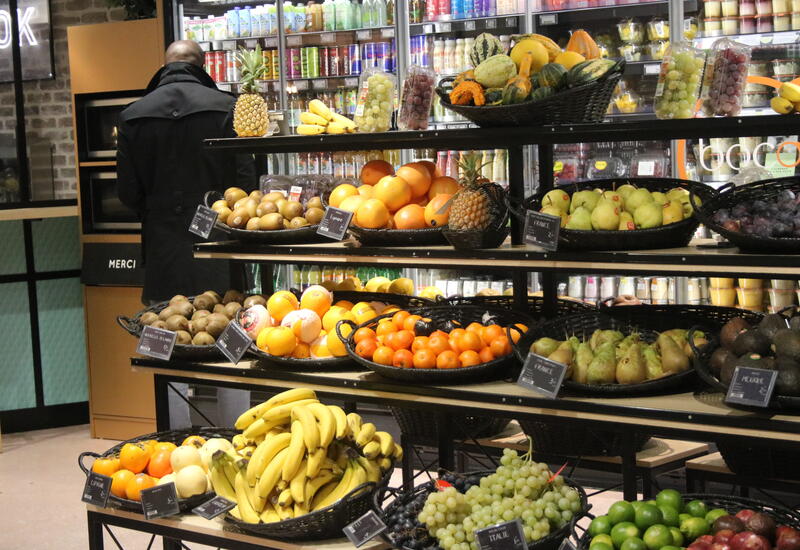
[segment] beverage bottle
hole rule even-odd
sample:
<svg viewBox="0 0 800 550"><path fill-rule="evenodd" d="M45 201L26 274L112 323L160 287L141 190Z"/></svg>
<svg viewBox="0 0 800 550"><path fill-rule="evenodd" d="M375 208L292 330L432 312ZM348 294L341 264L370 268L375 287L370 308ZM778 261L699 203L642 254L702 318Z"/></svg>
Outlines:
<svg viewBox="0 0 800 550"><path fill-rule="evenodd" d="M464 19L464 0L451 0L451 13L452 19Z"/></svg>
<svg viewBox="0 0 800 550"><path fill-rule="evenodd" d="M386 0L386 26L393 26L395 17L395 0Z"/></svg>
<svg viewBox="0 0 800 550"><path fill-rule="evenodd" d="M306 7L305 14L305 20L304 27L306 31L314 31L313 8L316 4L313 0L310 0Z"/></svg>
<svg viewBox="0 0 800 550"><path fill-rule="evenodd" d="M494 152L493 171L492 180L493 181L501 185L506 185L508 182L506 158L506 150L502 149L496 149Z"/></svg>
<svg viewBox="0 0 800 550"><path fill-rule="evenodd" d="M447 151L438 151L436 159L436 165L439 172L443 175L447 175L448 160L447 159Z"/></svg>
<svg viewBox="0 0 800 550"><path fill-rule="evenodd" d="M333 280L339 283L343 281L344 281L345 275L344 269L341 267L336 267L334 270L333 276Z"/></svg>
<svg viewBox="0 0 800 550"><path fill-rule="evenodd" d="M350 11L348 27L350 30L359 28L361 24L361 4L356 0L352 0L350 6Z"/></svg>
<svg viewBox="0 0 800 550"><path fill-rule="evenodd" d="M227 34L229 38L238 38L240 30L240 20L239 16L241 9L240 7L234 7L232 11L226 12Z"/></svg>
<svg viewBox="0 0 800 550"><path fill-rule="evenodd" d="M294 7L289 0L285 0L283 4L283 24L285 33L292 33L294 25Z"/></svg>
<svg viewBox="0 0 800 550"><path fill-rule="evenodd" d="M322 281L329 281L333 280L334 268L331 266L324 266L322 269Z"/></svg>
<svg viewBox="0 0 800 550"><path fill-rule="evenodd" d="M373 17L373 0L363 0L362 10L361 17L361 28L370 28L376 26Z"/></svg>
<svg viewBox="0 0 800 550"><path fill-rule="evenodd" d="M447 152L447 168L446 173L442 173L455 179L458 179L458 152L451 150Z"/></svg>
<svg viewBox="0 0 800 550"><path fill-rule="evenodd" d="M438 39L434 41L433 64L434 71L438 74L445 74L445 57L444 59L445 51L445 44L444 40Z"/></svg>
<svg viewBox="0 0 800 550"><path fill-rule="evenodd" d="M300 265L293 265L292 268L291 287L302 290L303 280L303 272L302 274L303 267ZM278 290L277 286L275 290Z"/></svg>
<svg viewBox="0 0 800 550"><path fill-rule="evenodd" d="M425 4L424 0L411 0L409 7L409 23L421 23L425 12Z"/></svg>
<svg viewBox="0 0 800 550"><path fill-rule="evenodd" d="M375 16L374 17L375 22L375 26L382 27L387 25L387 6L385 0L374 0L373 4Z"/></svg>
<svg viewBox="0 0 800 550"><path fill-rule="evenodd" d="M481 162L482 165L481 170L481 175L491 181L492 181L493 172L494 150L484 150Z"/></svg>
<svg viewBox="0 0 800 550"><path fill-rule="evenodd" d="M486 8L487 14L488 17L492 17L497 15L497 9L496 0L484 0L486 4Z"/></svg>
<svg viewBox="0 0 800 550"><path fill-rule="evenodd" d="M306 29L306 6L300 3L297 3L294 9L294 28L295 32L304 32Z"/></svg>
<svg viewBox="0 0 800 550"><path fill-rule="evenodd" d="M444 74L456 74L456 54L455 39L448 39L445 41L444 58Z"/></svg>
<svg viewBox="0 0 800 550"><path fill-rule="evenodd" d="M251 36L251 16L252 6L244 6L244 8L240 9L239 15L240 19L240 25L239 36L244 38Z"/></svg>
<svg viewBox="0 0 800 550"><path fill-rule="evenodd" d="M464 39L460 38L456 39L455 54L455 59L454 64L455 70L453 71L459 73L465 70L465 68L463 64L465 47Z"/></svg>
<svg viewBox="0 0 800 550"><path fill-rule="evenodd" d="M307 284L306 288L312 285L316 285L320 284L321 280L320 267L317 265L313 265L309 267L307 279Z"/></svg>
<svg viewBox="0 0 800 550"><path fill-rule="evenodd" d="M323 17L323 29L326 31L332 31L336 30L336 25L335 6L333 0L324 0L322 5Z"/></svg>
<svg viewBox="0 0 800 550"><path fill-rule="evenodd" d="M289 124L293 131L299 124L299 115L302 110L302 106L301 101L298 94L290 94L289 103Z"/></svg>
<svg viewBox="0 0 800 550"><path fill-rule="evenodd" d="M335 18L336 30L347 30L347 26L349 22L350 4L349 0L334 0L335 10Z"/></svg>
<svg viewBox="0 0 800 550"><path fill-rule="evenodd" d="M266 14L268 35L274 35L278 33L277 8L275 4L268 4L267 7L267 12Z"/></svg>
<svg viewBox="0 0 800 550"><path fill-rule="evenodd" d="M464 42L464 53L462 63L463 70L468 70L471 66L470 52L472 51L475 42L474 38L466 38Z"/></svg>

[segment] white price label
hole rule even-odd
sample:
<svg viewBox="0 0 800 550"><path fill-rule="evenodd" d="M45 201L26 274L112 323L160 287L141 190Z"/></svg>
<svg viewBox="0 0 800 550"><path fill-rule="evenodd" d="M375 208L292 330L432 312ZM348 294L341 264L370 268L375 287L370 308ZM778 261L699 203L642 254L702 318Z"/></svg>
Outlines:
<svg viewBox="0 0 800 550"><path fill-rule="evenodd" d="M654 63L652 64L648 64L644 65L644 71L643 71L645 75L657 75L660 73L660 69L661 65L659 64Z"/></svg>
<svg viewBox="0 0 800 550"><path fill-rule="evenodd" d="M328 88L328 80L326 79L317 79L312 81L312 88L316 90L323 90Z"/></svg>
<svg viewBox="0 0 800 550"><path fill-rule="evenodd" d="M476 26L476 25L475 21L470 20L472 21L465 21L464 25L464 29L467 31L471 31L475 30Z"/></svg>
<svg viewBox="0 0 800 550"><path fill-rule="evenodd" d="M544 26L547 25L557 25L557 14L548 14L546 15L539 15L539 24Z"/></svg>
<svg viewBox="0 0 800 550"><path fill-rule="evenodd" d="M437 23L433 26L435 26L435 31L438 33L446 33L451 32L451 24L448 22L445 22L441 23Z"/></svg>
<svg viewBox="0 0 800 550"><path fill-rule="evenodd" d="M211 50L211 43L207 42L200 42L199 44L201 48L204 52L207 52Z"/></svg>
<svg viewBox="0 0 800 550"><path fill-rule="evenodd" d="M344 85L347 87L356 87L358 84L358 78L345 78L344 81Z"/></svg>
<svg viewBox="0 0 800 550"><path fill-rule="evenodd" d="M276 48L278 47L277 38L274 37L270 37L265 40L265 47L268 48Z"/></svg>
<svg viewBox="0 0 800 550"><path fill-rule="evenodd" d="M336 39L336 37L335 33L327 32L329 33L325 33L321 34L320 38L320 42L324 44L334 43Z"/></svg>
<svg viewBox="0 0 800 550"><path fill-rule="evenodd" d="M431 34L434 32L434 28L433 25L429 24L427 24L423 26L423 34Z"/></svg>
<svg viewBox="0 0 800 550"><path fill-rule="evenodd" d="M249 40L245 40L245 46L250 49L255 49L258 44L258 40L256 39L247 39Z"/></svg>
<svg viewBox="0 0 800 550"><path fill-rule="evenodd" d="M235 51L237 50L236 43L235 41L223 41L222 45L222 49L225 50L231 51Z"/></svg>
<svg viewBox="0 0 800 550"><path fill-rule="evenodd" d="M302 45L302 37L300 36L287 36L286 41L287 45L293 47Z"/></svg>
<svg viewBox="0 0 800 550"><path fill-rule="evenodd" d="M365 40L369 40L371 37L371 31L369 30L359 30L361 31L356 31L356 40L360 41Z"/></svg>
<svg viewBox="0 0 800 550"><path fill-rule="evenodd" d="M394 29L392 28L381 29L381 37L384 38L394 38Z"/></svg>
<svg viewBox="0 0 800 550"><path fill-rule="evenodd" d="M308 90L309 86L307 80L299 80L297 81L293 81L294 86L295 86L298 91L304 91Z"/></svg>
<svg viewBox="0 0 800 550"><path fill-rule="evenodd" d="M641 161L638 165L638 176L653 176L655 172L655 161Z"/></svg>
<svg viewBox="0 0 800 550"><path fill-rule="evenodd" d="M485 23L485 27L488 29L493 29L497 27L497 21L494 19L487 19Z"/></svg>

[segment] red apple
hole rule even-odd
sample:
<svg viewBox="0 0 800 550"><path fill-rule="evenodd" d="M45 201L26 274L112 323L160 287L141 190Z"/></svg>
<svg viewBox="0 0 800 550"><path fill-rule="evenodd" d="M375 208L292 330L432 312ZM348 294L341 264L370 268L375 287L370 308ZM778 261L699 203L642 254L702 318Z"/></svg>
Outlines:
<svg viewBox="0 0 800 550"><path fill-rule="evenodd" d="M776 527L775 533L776 539L780 538L784 533L792 533L797 531L793 528L785 525L780 525Z"/></svg>
<svg viewBox="0 0 800 550"><path fill-rule="evenodd" d="M712 544L705 541L701 541L698 539L687 547L686 550L711 550Z"/></svg>
<svg viewBox="0 0 800 550"><path fill-rule="evenodd" d="M715 533L713 538L715 543L729 544L730 538L736 534L734 530L728 529L724 529Z"/></svg>
<svg viewBox="0 0 800 550"><path fill-rule="evenodd" d="M715 543L711 545L710 550L731 550L731 548L729 544L725 543Z"/></svg>
<svg viewBox="0 0 800 550"><path fill-rule="evenodd" d="M800 550L800 532L790 528L789 530L785 530L778 536L776 544L776 550Z"/></svg>
<svg viewBox="0 0 800 550"><path fill-rule="evenodd" d="M734 515L743 522L746 523L755 512L752 510L746 509L738 512L738 513Z"/></svg>
<svg viewBox="0 0 800 550"><path fill-rule="evenodd" d="M746 532L738 533L732 537L729 542L731 550L772 550L769 540L764 537L748 531L744 531Z"/></svg>
<svg viewBox="0 0 800 550"><path fill-rule="evenodd" d="M702 535L695 540L695 544L697 542L702 542L710 544L712 544L715 542L713 536L711 535Z"/></svg>

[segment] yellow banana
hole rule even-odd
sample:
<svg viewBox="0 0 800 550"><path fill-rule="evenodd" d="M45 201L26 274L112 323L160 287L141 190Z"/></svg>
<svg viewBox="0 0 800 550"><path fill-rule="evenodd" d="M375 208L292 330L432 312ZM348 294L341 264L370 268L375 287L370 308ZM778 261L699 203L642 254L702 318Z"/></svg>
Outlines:
<svg viewBox="0 0 800 550"><path fill-rule="evenodd" d="M243 435L247 438L245 439L254 440L260 436L268 433L272 430L283 425L285 421L285 417L280 417L267 421L263 418L260 418L243 431Z"/></svg>
<svg viewBox="0 0 800 550"><path fill-rule="evenodd" d="M380 445L380 454L384 456L390 456L394 450L394 440L391 434L387 432L383 431L378 431L374 434Z"/></svg>
<svg viewBox="0 0 800 550"><path fill-rule="evenodd" d="M273 396L264 403L266 409L300 400L311 399L316 399L315 391L308 388L301 388L303 387L286 390Z"/></svg>
<svg viewBox="0 0 800 550"><path fill-rule="evenodd" d="M376 432L376 426L372 423L368 422L363 424L359 432L357 433L355 441L356 445L360 447L364 447L366 445L371 442Z"/></svg>
<svg viewBox="0 0 800 550"><path fill-rule="evenodd" d="M347 418L350 435L351 439L355 439L355 438L361 429L362 423L362 419L358 413L350 413L345 417Z"/></svg>
<svg viewBox="0 0 800 550"><path fill-rule="evenodd" d="M366 473L366 480L370 482L376 483L380 481L381 476L381 472L379 466L373 461L363 456L355 458L365 471Z"/></svg>
<svg viewBox="0 0 800 550"><path fill-rule="evenodd" d="M290 519L294 517L294 511L293 506L288 506L284 507L280 506L275 507L281 522L287 519Z"/></svg>
<svg viewBox="0 0 800 550"><path fill-rule="evenodd" d="M294 517L299 517L308 514L310 511L307 504L295 502L294 505Z"/></svg>
<svg viewBox="0 0 800 550"><path fill-rule="evenodd" d="M266 440L257 447L248 463L246 471L246 479L248 486L253 487L257 484L259 478L266 467L272 460L277 453L289 446L291 438L291 434L285 433Z"/></svg>
<svg viewBox="0 0 800 550"><path fill-rule="evenodd" d="M354 121L349 118L332 111L332 122L340 124L345 127L348 132L356 130L356 125Z"/></svg>
<svg viewBox="0 0 800 550"><path fill-rule="evenodd" d="M403 450L401 446L395 443L394 453L393 451L392 457L397 460L402 460L403 456Z"/></svg>
<svg viewBox="0 0 800 550"><path fill-rule="evenodd" d="M243 434L236 434L231 440L233 447L237 451L239 451L246 447L248 443L248 438Z"/></svg>
<svg viewBox="0 0 800 550"><path fill-rule="evenodd" d="M298 420L302 424L304 441L309 454L315 452L320 446L320 431L315 417L309 408L304 405L294 406L291 412L291 416L293 420Z"/></svg>
<svg viewBox="0 0 800 550"><path fill-rule="evenodd" d="M327 506L327 504L323 506L321 502L327 501L332 493L338 490L339 486L344 480L344 475L341 481L332 481L321 487L311 505L312 512ZM351 472L348 477L353 477ZM345 475L348 475L346 470Z"/></svg>
<svg viewBox="0 0 800 550"><path fill-rule="evenodd" d="M385 472L392 468L393 464L392 459L384 456L385 457L380 458L378 462L379 466L380 467L382 472Z"/></svg>
<svg viewBox="0 0 800 550"><path fill-rule="evenodd" d="M333 114L331 110L325 103L317 99L313 99L315 100L310 101L308 107L309 111L329 121L333 118Z"/></svg>
<svg viewBox="0 0 800 550"><path fill-rule="evenodd" d="M237 519L241 521L242 520L241 513L240 513L238 505L236 506L230 510L231 515L235 517Z"/></svg>
<svg viewBox="0 0 800 550"><path fill-rule="evenodd" d="M351 460L345 473L342 479L335 489L325 497L316 502L312 506L312 510L318 510L324 508L333 504L367 481L367 476L366 471L356 460Z"/></svg>
<svg viewBox="0 0 800 550"><path fill-rule="evenodd" d="M306 472L306 460L303 460L294 476L289 483L289 487L292 497L294 503L303 503L305 500L305 486L307 477Z"/></svg>
<svg viewBox="0 0 800 550"><path fill-rule="evenodd" d="M327 127L314 124L301 124L297 126L296 130L299 135L317 135L325 133Z"/></svg>
<svg viewBox="0 0 800 550"><path fill-rule="evenodd" d="M210 470L210 478L213 490L218 495L232 502L237 502L237 499L235 491L225 473L225 467L221 459L216 457L212 460L212 464Z"/></svg>
<svg viewBox="0 0 800 550"><path fill-rule="evenodd" d="M319 447L327 448L333 440L336 433L336 420L332 411L325 405L321 403L314 403L307 406L316 419L318 425L320 442Z"/></svg>
<svg viewBox="0 0 800 550"><path fill-rule="evenodd" d="M248 459L252 457L252 455L256 448L256 446L247 446L238 452L243 457Z"/></svg>
<svg viewBox="0 0 800 550"><path fill-rule="evenodd" d="M321 447L316 449L313 453L309 453L306 468L306 477L313 478L318 474L326 457L326 449Z"/></svg>
<svg viewBox="0 0 800 550"><path fill-rule="evenodd" d="M311 112L306 111L300 113L300 122L307 124L314 124L324 126L328 125L328 119Z"/></svg>
<svg viewBox="0 0 800 550"><path fill-rule="evenodd" d="M246 492L247 486L244 473L240 471L236 476L235 485L235 489L236 499L242 521L249 523L259 523L260 519L259 516L253 508Z"/></svg>
<svg viewBox="0 0 800 550"><path fill-rule="evenodd" d="M296 420L292 422L291 438L286 457L283 463L281 478L284 481L289 481L294 477L298 470L306 450L303 437L304 431L303 423Z"/></svg>
<svg viewBox="0 0 800 550"><path fill-rule="evenodd" d="M324 471L314 478L308 478L305 484L304 491L304 503L307 507L312 502L320 488L332 481L337 479L341 476L334 476L330 471Z"/></svg>
<svg viewBox="0 0 800 550"><path fill-rule="evenodd" d="M238 430L244 430L259 418L268 407L266 402L255 406L242 413L237 419L234 426Z"/></svg>
<svg viewBox="0 0 800 550"><path fill-rule="evenodd" d="M277 498L277 506L284 507L290 506L294 502L291 494L291 490L287 488L280 493Z"/></svg>
<svg viewBox="0 0 800 550"><path fill-rule="evenodd" d="M256 489L256 495L260 498L266 499L270 494L280 478L283 464L288 452L289 451L285 448L276 455L265 469L258 482Z"/></svg>
<svg viewBox="0 0 800 550"><path fill-rule="evenodd" d="M379 456L381 451L381 444L377 441L372 441L363 446L362 452L365 457L369 459L373 459Z"/></svg>
<svg viewBox="0 0 800 550"><path fill-rule="evenodd" d="M293 409L298 406L302 406L318 402L317 398L308 398L280 405L272 408L265 412L262 418L267 421L270 421L274 419L285 418L289 418Z"/></svg>
<svg viewBox="0 0 800 550"><path fill-rule="evenodd" d="M330 122L325 129L326 134L342 134L347 133L347 127L337 122Z"/></svg>
<svg viewBox="0 0 800 550"><path fill-rule="evenodd" d="M260 518L263 523L272 523L282 521L274 507L271 502L267 502L264 509L260 514Z"/></svg>
<svg viewBox="0 0 800 550"><path fill-rule="evenodd" d="M238 472L243 469L237 464L240 464L232 460L228 460L227 458L220 455L218 461L219 467L224 475L225 475L232 488L235 482L235 478ZM212 457L212 465L214 460Z"/></svg>
<svg viewBox="0 0 800 550"><path fill-rule="evenodd" d="M342 408L334 405L328 405L328 409L332 412L336 423L336 428L335 439L343 439L348 433L349 428L346 414Z"/></svg>

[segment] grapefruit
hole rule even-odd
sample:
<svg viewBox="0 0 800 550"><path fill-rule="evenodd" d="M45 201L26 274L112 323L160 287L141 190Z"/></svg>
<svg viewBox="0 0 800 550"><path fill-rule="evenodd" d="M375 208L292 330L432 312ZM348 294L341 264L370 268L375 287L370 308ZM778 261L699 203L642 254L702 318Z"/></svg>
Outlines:
<svg viewBox="0 0 800 550"><path fill-rule="evenodd" d="M418 198L424 196L427 192L431 185L432 179L430 174L426 166L419 163L409 163L399 168L396 175L406 181L411 188L412 198Z"/></svg>
<svg viewBox="0 0 800 550"><path fill-rule="evenodd" d="M357 188L350 184L341 184L334 188L327 202L332 206L338 208L343 200L350 196L357 195L359 194Z"/></svg>
<svg viewBox="0 0 800 550"><path fill-rule="evenodd" d="M391 164L383 160L371 160L362 167L360 174L360 179L363 185L375 185L381 178L394 174L394 169Z"/></svg>
<svg viewBox="0 0 800 550"><path fill-rule="evenodd" d="M455 194L461 187L459 183L454 178L447 176L441 176L434 179L428 191L427 195L429 200L434 198L437 194Z"/></svg>
<svg viewBox="0 0 800 550"><path fill-rule="evenodd" d="M424 220L427 226L432 227L440 227L447 224L449 216L450 209L449 205L443 213L439 213L440 211L450 199L453 196L449 194L439 194L430 201L424 210Z"/></svg>
<svg viewBox="0 0 800 550"><path fill-rule="evenodd" d="M408 182L403 178L398 176L386 176L379 181L375 186L374 193L375 199L380 200L390 212L394 212L409 203L412 198L412 189Z"/></svg>
<svg viewBox="0 0 800 550"><path fill-rule="evenodd" d="M362 228L377 229L385 227L389 221L390 217L389 208L380 200L376 198L374 199L369 199L359 207L355 214L355 223Z"/></svg>
<svg viewBox="0 0 800 550"><path fill-rule="evenodd" d="M394 215L394 220L396 228L400 230L424 229L426 225L425 214L425 210L422 206L415 204L409 204L398 210Z"/></svg>

